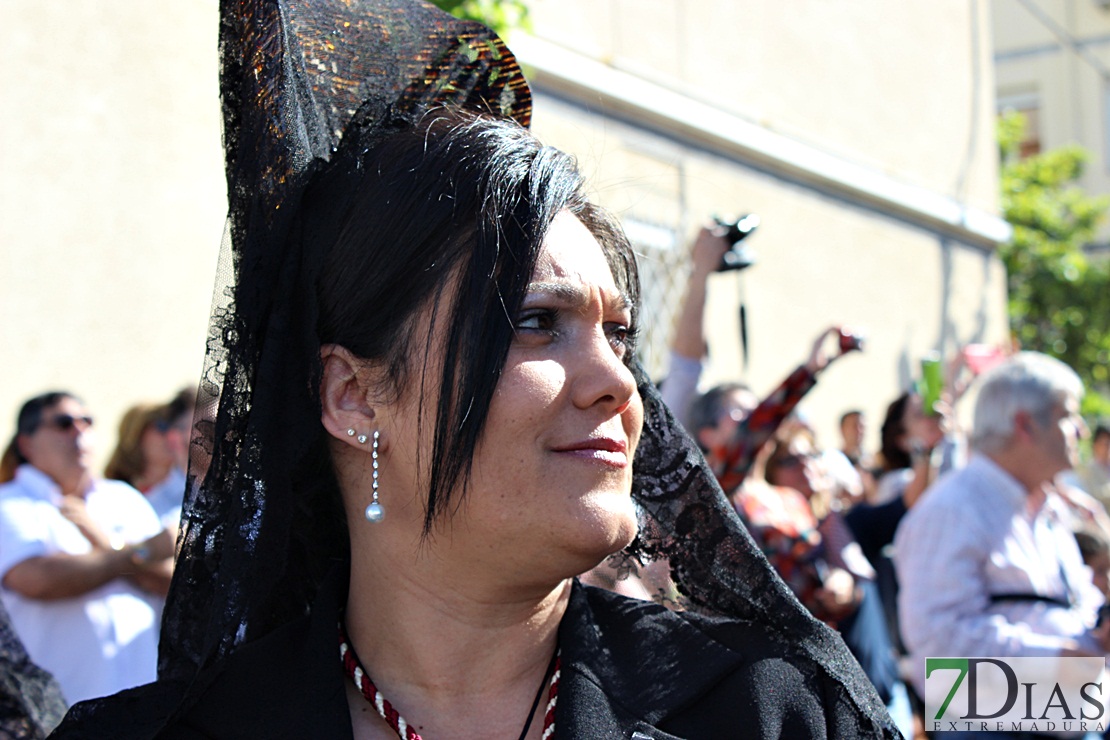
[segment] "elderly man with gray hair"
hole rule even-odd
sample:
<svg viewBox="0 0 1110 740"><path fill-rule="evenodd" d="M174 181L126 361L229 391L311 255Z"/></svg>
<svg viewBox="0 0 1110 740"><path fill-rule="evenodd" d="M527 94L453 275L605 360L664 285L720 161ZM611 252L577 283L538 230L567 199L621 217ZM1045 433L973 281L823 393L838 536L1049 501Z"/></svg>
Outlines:
<svg viewBox="0 0 1110 740"><path fill-rule="evenodd" d="M1054 490L1054 477L1076 465L1078 441L1087 431L1078 411L1083 385L1073 369L1041 353L1021 352L982 377L971 432L972 457L967 466L942 477L900 524L895 541L895 563L900 584L899 607L902 634L911 658L911 681L923 697L926 656L1012 657L1104 655L1110 646L1106 627L1095 629L1096 612L1103 599L1092 584L1066 520L1065 504Z"/></svg>

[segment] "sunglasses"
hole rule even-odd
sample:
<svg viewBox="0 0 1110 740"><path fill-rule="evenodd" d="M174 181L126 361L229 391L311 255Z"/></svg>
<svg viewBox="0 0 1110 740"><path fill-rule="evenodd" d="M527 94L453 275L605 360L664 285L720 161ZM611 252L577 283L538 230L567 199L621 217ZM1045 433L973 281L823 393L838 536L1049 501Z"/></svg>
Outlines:
<svg viewBox="0 0 1110 740"><path fill-rule="evenodd" d="M90 416L75 416L68 414L57 414L51 418L43 421L44 425L63 432L67 432L79 425L84 429L91 427L95 420Z"/></svg>
<svg viewBox="0 0 1110 740"><path fill-rule="evenodd" d="M796 468L804 466L808 462L817 459L817 454L809 453L811 454L789 454L780 458L777 463L780 468Z"/></svg>

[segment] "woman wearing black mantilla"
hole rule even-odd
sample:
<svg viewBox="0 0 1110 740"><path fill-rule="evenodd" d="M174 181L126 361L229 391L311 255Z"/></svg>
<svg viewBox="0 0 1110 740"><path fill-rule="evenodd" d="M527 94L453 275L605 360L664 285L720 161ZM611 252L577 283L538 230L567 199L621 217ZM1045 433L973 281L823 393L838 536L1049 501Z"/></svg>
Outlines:
<svg viewBox="0 0 1110 740"><path fill-rule="evenodd" d="M511 54L487 28L452 18L416 0L225 1L221 3L222 88L230 216L222 266L229 287L217 289L178 563L162 630L160 682L72 708L58 737L540 738L893 737L898 735L865 677L837 636L807 614L753 546L694 445L659 400L634 358L639 284L631 247L615 222L586 200L572 158L539 144L529 132L530 93ZM621 549L630 558L667 558L687 609L680 612L580 585L573 577Z"/></svg>

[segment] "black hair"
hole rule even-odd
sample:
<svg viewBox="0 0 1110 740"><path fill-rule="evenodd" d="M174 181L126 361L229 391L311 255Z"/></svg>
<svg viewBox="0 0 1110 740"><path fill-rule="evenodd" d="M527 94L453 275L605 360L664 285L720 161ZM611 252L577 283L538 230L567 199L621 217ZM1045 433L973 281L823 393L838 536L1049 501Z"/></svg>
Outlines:
<svg viewBox="0 0 1110 740"><path fill-rule="evenodd" d="M909 453L901 444L901 439L906 432L905 421L905 416L911 396L910 392L905 392L889 404L881 429L880 440L880 451L884 471L890 471L912 467L912 460Z"/></svg>
<svg viewBox="0 0 1110 740"><path fill-rule="evenodd" d="M1091 439L1093 443L1101 438L1110 436L1110 426L1099 422L1095 427L1092 433Z"/></svg>
<svg viewBox="0 0 1110 740"><path fill-rule="evenodd" d="M79 400L74 394L66 391L51 391L34 397L26 401L21 408L17 417L17 435L33 434L42 423L44 410L67 398Z"/></svg>
<svg viewBox="0 0 1110 740"><path fill-rule="evenodd" d="M839 424L842 428L847 419L853 416L862 416L863 414L862 410L858 409L851 409L842 413L839 419Z"/></svg>
<svg viewBox="0 0 1110 740"><path fill-rule="evenodd" d="M171 424L181 417L188 414L191 419L197 403L197 394L195 389L190 386L179 391L170 401L166 403L163 409L163 419L167 424Z"/></svg>
<svg viewBox="0 0 1110 740"><path fill-rule="evenodd" d="M7 482L14 474L15 468L28 462L20 450L18 440L18 436L33 434L42 423L44 410L67 398L79 400L74 394L66 391L50 391L36 396L28 400L23 404L18 412L16 430L12 438L0 457L0 482Z"/></svg>
<svg viewBox="0 0 1110 740"><path fill-rule="evenodd" d="M639 286L634 257L622 231L608 215L587 201L575 161L563 152L541 145L528 130L513 122L456 110L436 109L424 116L419 123L387 136L362 156L340 158L338 166L322 174L306 194L306 211L323 204L356 175L359 189L333 229L339 230L318 282L319 341L341 345L360 358L382 363L387 372L388 393L399 394L416 381L423 400L429 377L428 354L439 322L445 323L425 513L425 534L440 515L454 510L452 498L459 485L465 495L473 457L513 336L516 315L525 296L546 233L554 217L565 208L578 217L600 243L618 287L633 303L633 327L638 313ZM414 322L426 306L431 310L430 327L414 327ZM452 305L441 305L437 298L449 287L457 290ZM410 337L426 336L427 346L410 347Z"/></svg>

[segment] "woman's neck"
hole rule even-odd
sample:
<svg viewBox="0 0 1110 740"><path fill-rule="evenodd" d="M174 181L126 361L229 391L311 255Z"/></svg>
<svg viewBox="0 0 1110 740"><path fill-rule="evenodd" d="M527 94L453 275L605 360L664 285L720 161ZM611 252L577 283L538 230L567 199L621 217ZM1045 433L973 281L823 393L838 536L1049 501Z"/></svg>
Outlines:
<svg viewBox="0 0 1110 740"><path fill-rule="evenodd" d="M353 648L379 691L419 733L432 740L455 737L515 737L521 730L556 647L558 627L569 601L570 580L561 581L552 587L484 588L478 578L458 578L450 582L428 577L420 568L370 568L353 563L345 622ZM538 709L529 736L541 736L543 708Z"/></svg>

